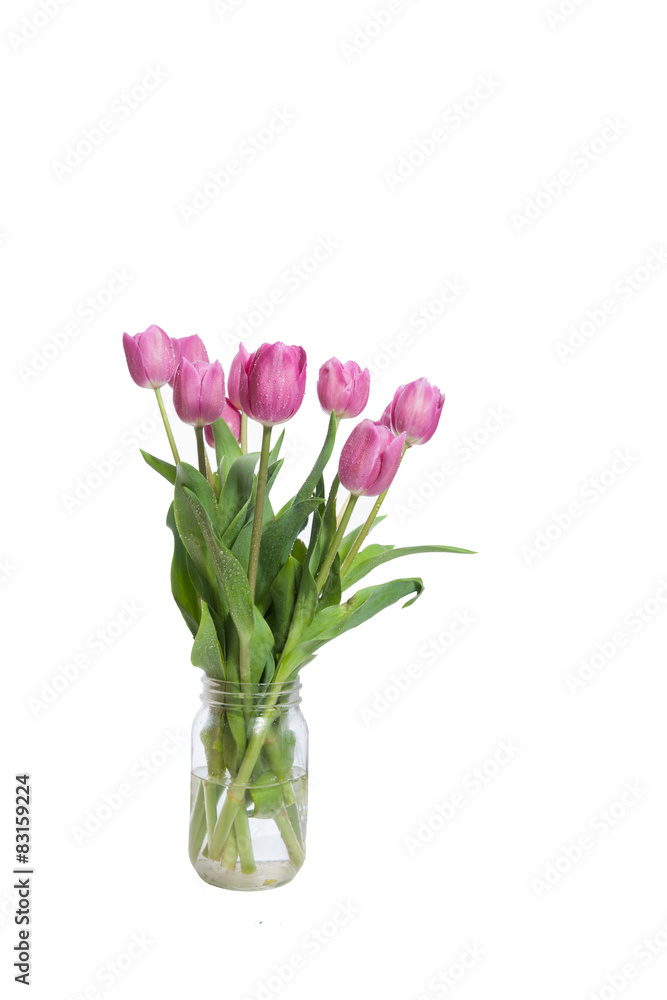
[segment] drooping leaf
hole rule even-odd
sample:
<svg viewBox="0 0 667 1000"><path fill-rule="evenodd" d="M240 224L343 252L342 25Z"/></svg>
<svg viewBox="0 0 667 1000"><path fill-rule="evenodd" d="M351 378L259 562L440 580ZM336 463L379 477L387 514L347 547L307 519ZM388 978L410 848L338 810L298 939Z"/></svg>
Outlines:
<svg viewBox="0 0 667 1000"><path fill-rule="evenodd" d="M140 449L142 455L147 464L171 483L174 486L176 479L176 466L152 455L142 449Z"/></svg>
<svg viewBox="0 0 667 1000"><path fill-rule="evenodd" d="M201 610L201 618L199 628L193 646L191 657L192 664L203 669L207 676L213 679L223 681L225 677L224 663L216 629L207 604L202 601Z"/></svg>
<svg viewBox="0 0 667 1000"><path fill-rule="evenodd" d="M394 559L415 554L434 553L476 554L469 550L446 546L429 545L398 548L392 546L370 545L358 553L342 580L343 589L353 585L377 567Z"/></svg>
<svg viewBox="0 0 667 1000"><path fill-rule="evenodd" d="M330 607L318 612L310 624L301 635L297 645L283 652L278 665L277 679L284 681L322 646L342 634L370 619L384 609L412 593L416 595L403 606L407 607L417 599L423 590L423 583L419 578L397 580L359 591L346 602L337 607Z"/></svg>
<svg viewBox="0 0 667 1000"><path fill-rule="evenodd" d="M174 506L173 501L168 510L166 522L174 537L174 553L171 568L171 587L174 598L193 636L197 634L201 614L199 596L188 571L187 562L187 552L180 537L176 524L174 513Z"/></svg>

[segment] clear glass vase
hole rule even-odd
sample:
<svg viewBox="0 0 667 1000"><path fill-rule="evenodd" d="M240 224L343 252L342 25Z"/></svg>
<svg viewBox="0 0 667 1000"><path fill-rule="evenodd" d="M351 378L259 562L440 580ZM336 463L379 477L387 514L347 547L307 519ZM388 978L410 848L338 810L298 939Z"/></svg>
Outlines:
<svg viewBox="0 0 667 1000"><path fill-rule="evenodd" d="M307 807L308 728L300 709L300 681L296 679L282 685L268 684L249 686L203 678L202 705L194 720L192 738L190 833L190 860L201 878L213 886L238 890L257 890L277 887L291 881L304 862Z"/></svg>

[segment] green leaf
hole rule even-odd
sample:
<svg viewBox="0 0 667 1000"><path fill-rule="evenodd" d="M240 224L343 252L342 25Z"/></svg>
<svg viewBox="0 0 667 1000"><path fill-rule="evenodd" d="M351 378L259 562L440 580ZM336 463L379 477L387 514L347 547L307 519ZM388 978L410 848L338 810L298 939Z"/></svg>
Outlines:
<svg viewBox="0 0 667 1000"><path fill-rule="evenodd" d="M222 463L225 475L228 468L232 463L236 459L242 454L240 446L229 427L224 420L220 418L211 425L214 437L216 456L216 463L219 468Z"/></svg>
<svg viewBox="0 0 667 1000"><path fill-rule="evenodd" d="M293 505L296 505L305 499L311 497L317 486L323 471L332 454L335 442L338 423L336 416L332 412L330 419L326 438L323 447L309 475L293 500Z"/></svg>
<svg viewBox="0 0 667 1000"><path fill-rule="evenodd" d="M341 566L339 554L337 553L325 583L318 605L319 610L335 605L339 605L341 600L342 590L340 572Z"/></svg>
<svg viewBox="0 0 667 1000"><path fill-rule="evenodd" d="M218 510L217 499L212 488L207 479L197 469L185 462L180 462L177 467L176 482L178 486L188 488L196 497L204 509L212 524L217 525Z"/></svg>
<svg viewBox="0 0 667 1000"><path fill-rule="evenodd" d="M206 602L202 602L201 609L201 619L198 631L193 646L191 657L191 661L194 666L202 668L208 677L222 681L226 678L221 648L215 626Z"/></svg>
<svg viewBox="0 0 667 1000"><path fill-rule="evenodd" d="M318 602L318 593L315 580L306 563L302 568L299 590L293 613L289 632L283 652L283 657L298 644L304 631L311 623L317 610Z"/></svg>
<svg viewBox="0 0 667 1000"><path fill-rule="evenodd" d="M168 510L166 522L174 537L174 553L171 568L171 585L172 593L185 621L195 637L197 633L201 614L199 596L188 571L187 562L187 552L180 537L176 524L174 513L174 505L173 501Z"/></svg>
<svg viewBox="0 0 667 1000"><path fill-rule="evenodd" d="M262 534L255 601L261 612L266 611L270 598L270 587L290 555L296 539L307 523L311 512L322 503L319 498L310 498L295 504L265 527Z"/></svg>
<svg viewBox="0 0 667 1000"><path fill-rule="evenodd" d="M250 649L250 669L251 683L256 684L261 680L266 663L274 644L274 636L269 626L255 606L254 611L254 629Z"/></svg>
<svg viewBox="0 0 667 1000"><path fill-rule="evenodd" d="M269 467L274 463L278 461L279 456L282 445L284 440L285 434L285 430L283 429L276 442L270 452L269 457Z"/></svg>
<svg viewBox="0 0 667 1000"><path fill-rule="evenodd" d="M295 647L284 653L279 662L277 673L278 679L283 682L322 646L342 634L370 619L384 609L412 593L414 597L403 606L407 607L417 599L423 590L423 583L419 578L397 580L359 591L343 604L337 607L330 607L318 612L311 623L304 631Z"/></svg>
<svg viewBox="0 0 667 1000"><path fill-rule="evenodd" d="M142 455L147 464L165 478L174 486L176 479L176 466L160 459L141 449L140 450Z"/></svg>
<svg viewBox="0 0 667 1000"><path fill-rule="evenodd" d="M255 452L238 457L230 466L221 491L218 506L218 523L220 534L224 533L240 512L248 507L254 492L255 477L254 470L259 458L259 453Z"/></svg>
<svg viewBox="0 0 667 1000"><path fill-rule="evenodd" d="M175 506L176 522L183 541L193 561L210 581L211 570L224 597L227 608L241 639L250 640L254 625L253 606L248 579L240 563L215 535L211 521L198 498L189 488L177 485L175 491Z"/></svg>
<svg viewBox="0 0 667 1000"><path fill-rule="evenodd" d="M296 600L297 586L297 574L300 574L300 565L294 557L290 556L271 586L271 594L273 609L271 620L271 626L274 637L276 651L280 652L283 648L287 637Z"/></svg>
<svg viewBox="0 0 667 1000"><path fill-rule="evenodd" d="M364 525L361 524L344 536L343 540L339 548L339 552L342 563L349 553L353 545L360 533ZM370 531L374 530L386 517L388 515L379 515L374 521Z"/></svg>
<svg viewBox="0 0 667 1000"><path fill-rule="evenodd" d="M251 815L256 818L272 818L279 813L283 805L283 797L282 788L276 776L267 771L255 778L249 788L255 806L254 811Z"/></svg>
<svg viewBox="0 0 667 1000"><path fill-rule="evenodd" d="M353 585L377 567L394 559L409 555L427 553L441 553L474 554L471 550L446 546L435 546L431 545L406 547L397 549L392 546L370 545L358 553L342 581L343 590Z"/></svg>

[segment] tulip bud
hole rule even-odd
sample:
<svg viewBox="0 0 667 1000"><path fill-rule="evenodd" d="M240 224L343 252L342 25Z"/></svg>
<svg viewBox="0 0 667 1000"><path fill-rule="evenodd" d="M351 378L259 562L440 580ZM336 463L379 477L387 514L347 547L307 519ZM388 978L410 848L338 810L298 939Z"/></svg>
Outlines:
<svg viewBox="0 0 667 1000"><path fill-rule="evenodd" d="M176 360L171 340L163 330L155 325L151 325L144 331L133 336L123 333L123 345L130 374L137 385L144 388L160 388L172 378L176 369Z"/></svg>
<svg viewBox="0 0 667 1000"><path fill-rule="evenodd" d="M239 390L241 408L247 415L265 426L271 426L282 423L292 418L300 407L304 397L306 380L306 353L302 347L286 345L279 342L275 344L263 344L252 354L245 357L239 351L240 363Z"/></svg>
<svg viewBox="0 0 667 1000"><path fill-rule="evenodd" d="M173 400L177 414L182 421L196 427L206 426L221 417L225 401L224 388L224 374L219 361L209 364L203 361L190 362L186 359L182 359L175 374Z"/></svg>
<svg viewBox="0 0 667 1000"><path fill-rule="evenodd" d="M228 399L232 406L238 410L242 410L240 398L239 384L242 365L248 360L249 355L241 342L238 351L232 362L228 373L227 386Z"/></svg>
<svg viewBox="0 0 667 1000"><path fill-rule="evenodd" d="M240 441L241 433L241 413L236 408L232 406L228 397L225 401L221 416L223 420L229 427L237 441ZM204 431L206 441L211 447L215 447L215 441L213 431L211 425L206 424Z"/></svg>
<svg viewBox="0 0 667 1000"><path fill-rule="evenodd" d="M384 426L391 429L391 408L392 404L390 402L383 412L379 422Z"/></svg>
<svg viewBox="0 0 667 1000"><path fill-rule="evenodd" d="M405 442L405 434L396 437L386 426L366 418L353 429L341 452L339 467L340 483L355 496L378 496L386 491L396 475L402 456Z"/></svg>
<svg viewBox="0 0 667 1000"><path fill-rule="evenodd" d="M178 367L179 362L184 358L193 363L197 361L202 361L209 362L208 354L205 346L198 335L187 336L189 337L177 338L172 338L171 341L176 361L176 367ZM169 385L173 388L175 373L169 381Z"/></svg>
<svg viewBox="0 0 667 1000"><path fill-rule="evenodd" d="M397 435L404 432L408 446L423 444L430 440L437 428L441 415L445 397L436 386L432 385L425 377L398 388L390 405L391 430Z"/></svg>
<svg viewBox="0 0 667 1000"><path fill-rule="evenodd" d="M334 412L338 418L349 418L358 416L364 409L368 401L370 389L370 374L368 369L361 370L360 366L354 361L349 361L343 364L336 358L332 358L320 368L317 388L318 396L322 409L328 413Z"/></svg>

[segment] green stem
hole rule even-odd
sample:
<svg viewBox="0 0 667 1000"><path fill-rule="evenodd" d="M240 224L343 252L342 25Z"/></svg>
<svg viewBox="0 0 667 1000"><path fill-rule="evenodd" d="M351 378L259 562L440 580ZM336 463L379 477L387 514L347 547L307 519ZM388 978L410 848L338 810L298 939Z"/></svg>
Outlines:
<svg viewBox="0 0 667 1000"><path fill-rule="evenodd" d="M275 714L275 706L281 692L281 686L278 682L276 689L269 697L264 707L264 713L253 725L253 734L247 747L243 760L236 776L227 789L226 795L209 848L209 856L214 859L218 858L232 827L239 807L244 801L245 790L260 753L266 734Z"/></svg>
<svg viewBox="0 0 667 1000"><path fill-rule="evenodd" d="M203 427L199 426L194 427L197 444L198 464L200 473L206 478L207 477L206 462L206 454L204 438L204 432Z"/></svg>
<svg viewBox="0 0 667 1000"><path fill-rule="evenodd" d="M206 833L206 822L203 781L199 779L190 819L189 851L191 862L194 864L200 852Z"/></svg>
<svg viewBox="0 0 667 1000"><path fill-rule="evenodd" d="M330 548L319 572L316 581L317 593L320 594L328 576L330 570L343 538L344 534L358 499L358 496L350 495L349 499L333 540Z"/></svg>
<svg viewBox="0 0 667 1000"><path fill-rule="evenodd" d="M241 439L240 443L241 449L242 454L247 454L247 430L248 418L246 414L242 412L241 417Z"/></svg>
<svg viewBox="0 0 667 1000"><path fill-rule="evenodd" d="M246 874L250 874L256 872L256 864L253 851L252 840L250 832L248 816L244 806L237 811L234 823L234 828L241 865L241 871Z"/></svg>
<svg viewBox="0 0 667 1000"><path fill-rule="evenodd" d="M270 451L270 440L272 428L264 426L263 431L262 442L254 517L250 548L248 577L252 597L254 601L261 541L268 467Z"/></svg>
<svg viewBox="0 0 667 1000"><path fill-rule="evenodd" d="M236 829L232 828L224 845L220 862L223 867L229 870L234 871L238 855L238 845L235 830Z"/></svg>
<svg viewBox="0 0 667 1000"><path fill-rule="evenodd" d="M372 509L363 527L343 563L341 567L341 580L349 569L360 548L372 528L378 513L387 495L389 488L378 496ZM405 445L401 459L402 462L409 446Z"/></svg>
<svg viewBox="0 0 667 1000"><path fill-rule="evenodd" d="M156 395L165 428L171 449L175 464L179 464L180 460L178 452L167 415L162 397L160 387L154 389Z"/></svg>
<svg viewBox="0 0 667 1000"><path fill-rule="evenodd" d="M297 838L284 805L283 805L279 813L274 817L282 838L287 848L289 857L296 868L300 868L305 860L305 856Z"/></svg>
<svg viewBox="0 0 667 1000"><path fill-rule="evenodd" d="M204 784L204 796L207 838L209 845L210 843L217 819L217 805L220 795L220 786L214 783L206 781Z"/></svg>

